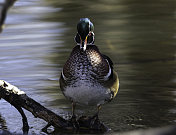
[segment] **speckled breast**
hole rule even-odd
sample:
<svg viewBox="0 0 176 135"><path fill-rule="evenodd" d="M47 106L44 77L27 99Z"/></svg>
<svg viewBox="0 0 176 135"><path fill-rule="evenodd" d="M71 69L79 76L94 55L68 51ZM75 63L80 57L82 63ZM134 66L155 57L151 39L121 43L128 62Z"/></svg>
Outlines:
<svg viewBox="0 0 176 135"><path fill-rule="evenodd" d="M107 61L103 59L98 49L95 45L88 45L86 51L82 52L79 47L79 46L74 47L71 54L69 58L64 66L63 73L67 80L68 85L74 85L79 80L83 80L87 81L93 85L93 84L98 82L104 79L104 75L105 77L107 75L109 71L109 67Z"/></svg>
<svg viewBox="0 0 176 135"><path fill-rule="evenodd" d="M109 88L105 88L100 82L104 82L104 76L108 75L109 70L109 66L107 61L102 57L98 49L95 45L88 45L86 51L82 52L79 47L80 46L76 46L73 50L69 58L64 66L62 76L61 83L61 89L65 96L72 101L82 104L93 105L102 104L111 97L110 90Z"/></svg>

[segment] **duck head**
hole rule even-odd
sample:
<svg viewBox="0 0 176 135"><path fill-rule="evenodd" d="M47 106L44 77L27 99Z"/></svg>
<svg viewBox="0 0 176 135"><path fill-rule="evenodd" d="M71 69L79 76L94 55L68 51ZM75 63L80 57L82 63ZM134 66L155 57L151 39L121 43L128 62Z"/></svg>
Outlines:
<svg viewBox="0 0 176 135"><path fill-rule="evenodd" d="M77 30L78 34L77 35L79 36L80 40L80 49L83 51L85 51L87 46L88 38L92 33L93 35L93 31L94 27L92 23L91 24L90 19L86 18L81 18L77 25Z"/></svg>

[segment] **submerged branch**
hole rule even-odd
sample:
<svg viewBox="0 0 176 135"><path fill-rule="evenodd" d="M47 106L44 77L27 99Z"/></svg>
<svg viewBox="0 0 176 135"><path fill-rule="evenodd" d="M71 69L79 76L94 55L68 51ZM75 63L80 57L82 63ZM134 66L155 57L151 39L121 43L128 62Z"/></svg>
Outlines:
<svg viewBox="0 0 176 135"><path fill-rule="evenodd" d="M51 111L46 108L31 98L26 95L25 92L22 91L16 87L2 80L0 80L0 98L2 98L4 99L16 108L20 113L22 117L23 123L23 130L24 132L28 132L29 128L28 124L27 119L22 109L23 108L27 110L32 113L35 117L45 120L49 124L44 128L48 129L47 128L52 125L53 126L57 129L61 129L69 131L78 130L78 128L75 129L75 125L74 125L73 121L65 119ZM79 125L79 130L84 130L91 131L89 130L101 132L106 132L108 129L105 125L98 120L92 120L92 118L90 117L83 116L79 118L78 119L77 121ZM93 121L93 125L92 123Z"/></svg>

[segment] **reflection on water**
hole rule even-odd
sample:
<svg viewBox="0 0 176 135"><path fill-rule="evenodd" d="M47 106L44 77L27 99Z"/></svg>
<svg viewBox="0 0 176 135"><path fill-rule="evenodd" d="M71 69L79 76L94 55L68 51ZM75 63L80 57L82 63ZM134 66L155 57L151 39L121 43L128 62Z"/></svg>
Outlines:
<svg viewBox="0 0 176 135"><path fill-rule="evenodd" d="M176 17L176 2L171 0L165 1L161 0L147 1L134 0L133 2L129 0L111 0L107 1L103 0L97 0L93 2L89 1L73 1L67 0L63 1L59 0L27 0L18 0L9 13L6 22L6 27L0 36L0 53L1 69L0 78L9 82L17 86L43 105L58 113L63 113L59 108L70 111L71 107L70 103L65 99L59 89L58 79L63 66L71 50L75 44L73 38L76 33L76 24L81 17L89 17L95 25L95 33L96 43L101 51L111 57L114 62L115 68L118 72L120 80L120 89L117 98L110 103L103 106L100 115L101 120L105 122L114 132L132 130L141 128L158 127L175 124L175 109L176 105L175 100L175 86L176 81L175 74L176 66L175 55L176 45L175 47L176 35L175 23ZM20 116L14 108L4 101L0 99L0 116L2 116L4 122L0 122L0 129L8 129L12 132L21 132L22 125ZM26 113L29 119L29 125L32 127L29 132L40 133L40 130L46 123L33 117L30 113ZM82 113L82 107L77 110ZM85 112L89 110L84 108ZM7 113L9 111L12 113Z"/></svg>

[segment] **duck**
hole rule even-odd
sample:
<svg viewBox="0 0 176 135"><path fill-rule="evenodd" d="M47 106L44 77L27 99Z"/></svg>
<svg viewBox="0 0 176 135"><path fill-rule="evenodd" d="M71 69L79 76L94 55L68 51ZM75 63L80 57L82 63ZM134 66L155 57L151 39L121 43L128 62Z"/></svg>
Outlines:
<svg viewBox="0 0 176 135"><path fill-rule="evenodd" d="M117 94L119 87L119 81L117 73L113 68L113 63L111 59L107 56L101 53L97 46L94 44L95 40L94 27L93 23L91 22L89 18L81 18L77 25L77 33L75 39L76 44L72 50L70 55L63 67L59 80L60 84L60 88L63 94L67 99L71 101L72 105L72 117L76 117L75 112L76 105L92 106L96 106L97 110L94 116L98 118L99 111L102 105L114 99Z"/></svg>

